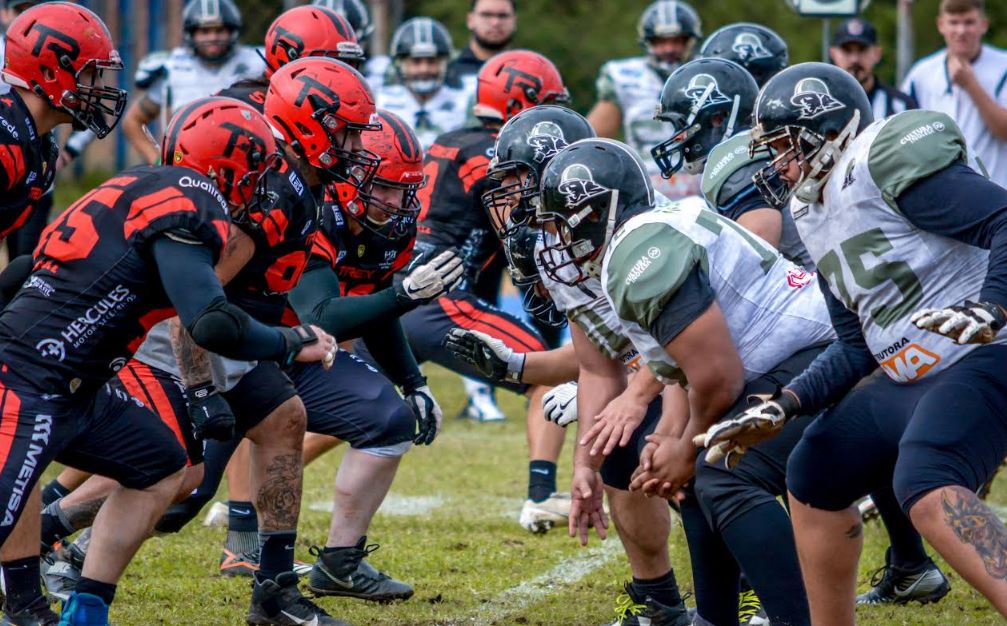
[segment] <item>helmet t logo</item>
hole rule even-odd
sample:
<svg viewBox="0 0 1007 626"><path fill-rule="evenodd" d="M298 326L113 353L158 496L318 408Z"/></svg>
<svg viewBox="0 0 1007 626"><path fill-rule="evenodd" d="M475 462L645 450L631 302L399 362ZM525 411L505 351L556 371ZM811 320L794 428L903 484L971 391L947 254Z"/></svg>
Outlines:
<svg viewBox="0 0 1007 626"><path fill-rule="evenodd" d="M338 94L322 83L303 73L296 76L295 79L304 85L295 100L294 105L300 107L308 97L313 96L316 98L312 102L316 109L334 105L338 107L340 100ZM321 100L313 91L318 92L328 100L320 102L321 106L316 105L316 100Z"/></svg>
<svg viewBox="0 0 1007 626"><path fill-rule="evenodd" d="M542 87L541 79L537 76L522 71L511 66L503 66L500 71L507 74L508 77L504 87L504 91L509 93L513 86L520 87L532 102L537 102L537 95Z"/></svg>
<svg viewBox="0 0 1007 626"><path fill-rule="evenodd" d="M277 35L273 42L270 52L271 55L275 55L278 49L281 45L286 48L289 60L299 59L305 47L303 40L294 33L286 29L279 25L275 25L274 28Z"/></svg>
<svg viewBox="0 0 1007 626"><path fill-rule="evenodd" d="M224 157L230 157L238 146L241 139L245 139L247 143L241 145L242 149L245 150L248 167L253 170L257 168L265 155L265 143L258 137L250 133L245 129L231 122L224 122L219 126L229 132L229 137L224 149Z"/></svg>
<svg viewBox="0 0 1007 626"><path fill-rule="evenodd" d="M39 32L39 36L33 47L32 54L38 56L49 39L55 39L46 47L55 54L57 59L67 58L71 61L75 61L78 57L80 53L80 48L75 39L37 21L31 29Z"/></svg>

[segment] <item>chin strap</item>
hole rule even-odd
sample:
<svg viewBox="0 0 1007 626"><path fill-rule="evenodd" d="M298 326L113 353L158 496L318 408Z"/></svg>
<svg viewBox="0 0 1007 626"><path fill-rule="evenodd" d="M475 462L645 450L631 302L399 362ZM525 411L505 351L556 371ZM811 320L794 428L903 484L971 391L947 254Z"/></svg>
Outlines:
<svg viewBox="0 0 1007 626"><path fill-rule="evenodd" d="M803 179L794 192L796 197L803 202L814 203L821 201L822 190L827 183L834 168L835 163L841 158L842 154L854 137L859 127L860 119L860 112L855 110L852 118L835 139L823 142L822 146L808 162L811 166L811 170Z"/></svg>

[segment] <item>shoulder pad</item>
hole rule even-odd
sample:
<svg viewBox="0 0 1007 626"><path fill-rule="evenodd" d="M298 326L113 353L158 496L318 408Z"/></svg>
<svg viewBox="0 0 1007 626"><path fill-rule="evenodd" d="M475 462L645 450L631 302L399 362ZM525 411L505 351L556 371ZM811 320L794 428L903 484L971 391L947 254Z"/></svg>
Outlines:
<svg viewBox="0 0 1007 626"><path fill-rule="evenodd" d="M748 131L739 133L715 146L709 153L703 172L701 184L701 191L709 206L714 208L718 207L722 189L733 173L753 162L749 155L749 145L750 135Z"/></svg>
<svg viewBox="0 0 1007 626"><path fill-rule="evenodd" d="M137 88L144 89L148 89L153 83L167 74L167 63L171 53L164 51L156 51L147 55L139 62L137 70L134 76L134 81Z"/></svg>
<svg viewBox="0 0 1007 626"><path fill-rule="evenodd" d="M924 110L910 110L893 116L887 120L872 141L868 149L867 166L871 177L888 205L897 210L895 199L912 184L960 160L967 160L967 150L964 138L957 124L947 114Z"/></svg>

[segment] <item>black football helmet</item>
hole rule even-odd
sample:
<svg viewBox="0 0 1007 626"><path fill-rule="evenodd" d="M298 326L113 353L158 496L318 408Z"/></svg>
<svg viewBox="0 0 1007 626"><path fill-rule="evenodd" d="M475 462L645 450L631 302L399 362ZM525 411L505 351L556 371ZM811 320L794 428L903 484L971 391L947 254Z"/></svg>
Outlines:
<svg viewBox="0 0 1007 626"><path fill-rule="evenodd" d="M813 62L795 65L777 74L762 89L755 103L755 122L751 136L751 155L764 154L771 158L771 162L753 176L753 180L766 200L773 206L782 206L793 192L805 202L817 202L833 166L856 135L873 122L872 107L862 86L847 72L833 65ZM779 176L794 159L803 173L797 183L789 184ZM786 146L780 150L780 142Z"/></svg>
<svg viewBox="0 0 1007 626"><path fill-rule="evenodd" d="M542 293L547 293L541 283L541 277L535 260L536 248L542 237L542 232L527 226L516 227L509 238L504 240L504 250L512 282L522 293L522 305L524 310L540 322L550 327L558 328L567 324L566 316L557 310L552 300Z"/></svg>
<svg viewBox="0 0 1007 626"><path fill-rule="evenodd" d="M677 0L658 0L648 6L642 14L638 23L638 38L657 70L667 73L673 71L678 64L660 59L652 49L651 43L654 39L684 36L691 38L690 48L698 40L702 38L702 27L700 18L690 4ZM682 59L689 59L690 53L688 49Z"/></svg>
<svg viewBox="0 0 1007 626"><path fill-rule="evenodd" d="M730 60L744 67L752 76L761 88L769 79L789 65L789 56L787 44L776 32L762 25L751 23L737 23L725 26L717 30L706 39L699 53L699 57L715 57Z"/></svg>
<svg viewBox="0 0 1007 626"><path fill-rule="evenodd" d="M182 18L183 22L184 43L194 54L207 61L214 62L220 62L230 57L235 51L243 23L241 13L232 0L190 0L183 8ZM193 36L196 29L209 27L222 26L229 30L228 44L221 54L209 56L194 43Z"/></svg>
<svg viewBox="0 0 1007 626"><path fill-rule="evenodd" d="M582 139L595 137L595 131L584 117L571 109L555 105L541 105L525 109L509 120L498 132L494 156L489 165L488 175L495 180L503 180L508 173L527 174L524 180L494 188L482 196L483 205L497 227L497 235L504 241L515 229L527 223L534 213L533 204L538 195L541 174L551 158L568 145Z"/></svg>
<svg viewBox="0 0 1007 626"><path fill-rule="evenodd" d="M652 148L651 152L664 177L668 178L684 167L686 172L696 175L702 171L710 150L733 134L737 128L748 128L758 89L755 81L745 69L736 63L721 58L707 58L689 62L673 72L663 87L655 119L670 123L673 131L670 138Z"/></svg>
<svg viewBox="0 0 1007 626"><path fill-rule="evenodd" d="M362 47L366 48L368 39L375 30L366 4L360 0L313 0L312 5L326 8L334 11L346 19L354 30L358 41Z"/></svg>
<svg viewBox="0 0 1007 626"><path fill-rule="evenodd" d="M604 138L593 138L579 141L560 151L547 166L542 174L540 202L535 217L540 224L552 226L539 253L539 265L550 279L569 285L576 285L591 277L600 276L601 256L619 223L632 215L653 208L655 200L654 191L645 167L636 152L624 143Z"/></svg>
<svg viewBox="0 0 1007 626"><path fill-rule="evenodd" d="M430 94L435 92L445 83L448 61L453 51L453 44L449 33L442 23L428 17L417 17L402 23L393 35L388 51L394 62L402 83L412 91L419 94ZM433 58L438 60L438 69L435 75L406 76L402 61L407 58Z"/></svg>

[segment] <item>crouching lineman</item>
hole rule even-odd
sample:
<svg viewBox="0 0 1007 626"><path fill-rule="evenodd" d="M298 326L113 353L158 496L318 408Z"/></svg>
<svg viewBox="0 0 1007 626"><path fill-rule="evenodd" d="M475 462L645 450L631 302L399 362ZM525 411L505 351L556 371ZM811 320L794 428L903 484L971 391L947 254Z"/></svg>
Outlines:
<svg viewBox="0 0 1007 626"><path fill-rule="evenodd" d="M681 597L668 552L671 512L665 501L627 491L647 435L654 431L662 411L661 385L646 368L640 369L640 358L605 298L597 277L575 287L541 277L535 260L542 234L527 225L538 199L538 182L544 169L555 154L570 143L595 136L586 119L568 108L545 105L525 109L500 129L488 175L502 184L484 195L484 204L504 244L513 281L528 288L525 298L542 314L566 314L573 323L571 331L595 347L587 366L602 364L617 374L612 381L583 394L584 415L616 419L621 416L634 424L626 428L626 444L591 455L589 446L578 446L579 466L599 468L612 515L630 564L633 580L625 585L625 594L616 602L617 624L629 626L648 622L685 626L692 623ZM560 385L579 378L578 355L571 344L548 352L515 353L502 342L478 330L452 329L446 346L461 359L480 368L483 373L498 380L514 377L528 384ZM682 401L684 394L671 387L669 401ZM596 420L586 419L581 429L585 433ZM625 369L630 379L626 386L619 371Z"/></svg>
<svg viewBox="0 0 1007 626"><path fill-rule="evenodd" d="M792 215L784 206L771 206L758 191L751 177L767 165L769 158L765 153L749 155L750 132L748 127L757 94L756 86L740 67L728 61L713 58L693 61L676 70L665 84L657 117L671 124L672 136L654 149L655 159L667 176L683 167L703 174L702 190L709 206L757 234L806 269L813 270L815 266L797 232ZM921 538L901 509L890 488L886 487L871 494L891 539L891 549L887 552L885 574L872 589L858 598L858 602L870 604L936 601L950 591L949 583L935 563L928 557ZM696 106L692 96L700 95L701 106Z"/></svg>
<svg viewBox="0 0 1007 626"><path fill-rule="evenodd" d="M227 301L212 266L222 255L232 213L239 214L252 200L259 178L273 160L276 144L269 126L255 110L231 100L208 100L192 107L173 129L176 141L167 161L175 167L143 167L127 170L80 199L44 232L29 282L0 315L4 387L13 400L5 403L5 418L21 425L6 444L11 451L0 476L5 501L17 503L10 490L28 490L53 458L79 468L108 475L122 484L109 495L95 521L91 548L78 589L64 606L63 623L105 624L117 579L179 486L185 453L167 426L127 395L116 393L105 383L130 357L150 325L176 311L199 345L238 358L317 361L334 356L335 340L319 329L264 326ZM22 470L30 453L35 470L16 482L6 476ZM23 503L13 507L0 535L6 539Z"/></svg>
<svg viewBox="0 0 1007 626"><path fill-rule="evenodd" d="M782 436L733 467L697 461L692 438L744 402L748 393L769 393L803 369L834 337L823 300L814 287L815 278L788 262L773 248L743 228L691 201L656 208L644 165L625 144L599 139L574 143L552 159L542 176L542 198L536 219L545 224L548 234L539 258L546 276L573 286L599 274L606 298L644 361L664 384L688 381L688 410L666 412L641 454L641 463L630 487L671 498L695 476L680 507L692 560L699 618L713 624L737 623L739 579L742 570L758 595L771 622L795 625L811 624L787 514L776 498L783 493L785 460L811 417L796 419ZM570 522L583 527L603 514L594 475L581 465L576 471ZM623 374L596 366L582 358L578 396ZM595 350L579 333L572 333L579 356Z"/></svg>
<svg viewBox="0 0 1007 626"><path fill-rule="evenodd" d="M1007 528L974 493L1000 465L1007 450L1007 374L1002 366L1007 351L999 332L1007 318L1007 192L973 170L961 131L946 114L910 110L873 123L870 103L854 78L832 65L806 63L789 68L768 82L756 104L752 150L769 152L774 161L755 177L765 195L777 203L793 194L790 206L799 234L829 287L824 293L840 339L789 385L775 401L760 404L708 432L702 443L722 449L744 448L771 435L796 412L812 412L842 397L838 404L806 430L789 461L787 480L795 532L814 623L828 626L853 624L857 564L863 540L856 499L888 483L915 526L954 569L1007 617Z"/></svg>

